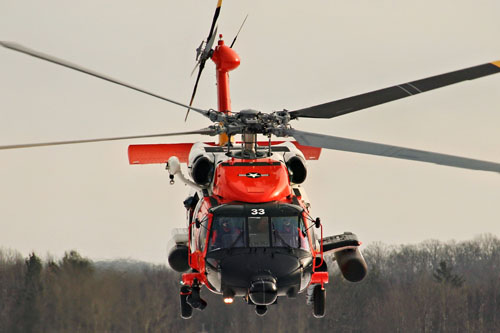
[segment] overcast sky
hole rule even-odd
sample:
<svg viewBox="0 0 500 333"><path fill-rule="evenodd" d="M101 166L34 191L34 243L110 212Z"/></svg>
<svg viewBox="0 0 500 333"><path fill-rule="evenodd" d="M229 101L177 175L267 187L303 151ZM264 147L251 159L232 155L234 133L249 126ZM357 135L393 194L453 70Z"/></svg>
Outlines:
<svg viewBox="0 0 500 333"><path fill-rule="evenodd" d="M285 108L291 110L500 59L498 0L346 1L224 1L218 28L229 44L246 14L250 14L235 47L241 58L241 66L230 75L233 110L252 108L267 112ZM207 139L197 136L0 151L0 246L21 251L24 255L33 250L44 256L48 253L59 256L71 248L94 259L131 258L164 263L171 229L186 225L182 202L190 190L179 182L170 187L164 165L128 166L127 145L135 143L187 142ZM376 241L392 244L420 242L427 239L464 240L488 232L500 237L500 175L421 163L323 150L320 162L311 162L305 187L312 202L312 215L321 217L328 235L352 230L366 244ZM0 0L0 40L14 41L95 70L185 103L189 100L195 77L189 77L195 62L195 48L206 37L217 1L12 1ZM149 134L203 128L209 123L194 112L184 124L184 109L130 90L2 48L0 52L0 145L113 136ZM293 125L297 129L453 154L500 162L500 74L451 86L330 120L301 120ZM194 105L204 109L217 107L214 64L208 62Z"/></svg>

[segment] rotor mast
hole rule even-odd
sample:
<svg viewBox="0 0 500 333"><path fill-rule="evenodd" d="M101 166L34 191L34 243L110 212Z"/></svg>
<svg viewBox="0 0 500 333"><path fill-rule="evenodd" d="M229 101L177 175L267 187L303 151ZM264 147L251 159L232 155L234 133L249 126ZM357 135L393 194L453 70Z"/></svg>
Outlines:
<svg viewBox="0 0 500 333"><path fill-rule="evenodd" d="M239 66L240 62L239 55L231 48L224 44L221 33L219 37L218 45L214 49L211 59L215 63L216 67L217 90L218 96L218 110L226 114L231 114L231 104L229 84L229 71L233 70ZM229 138L226 133L219 134L219 145L222 146L228 144Z"/></svg>

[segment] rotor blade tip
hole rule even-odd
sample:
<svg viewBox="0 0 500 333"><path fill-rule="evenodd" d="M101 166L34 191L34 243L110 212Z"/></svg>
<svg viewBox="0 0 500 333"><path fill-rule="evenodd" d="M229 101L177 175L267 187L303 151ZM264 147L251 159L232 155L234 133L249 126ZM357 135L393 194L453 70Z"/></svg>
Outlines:
<svg viewBox="0 0 500 333"><path fill-rule="evenodd" d="M13 44L11 43L13 42L4 41L0 41L0 45L4 47L9 48L9 45Z"/></svg>
<svg viewBox="0 0 500 333"><path fill-rule="evenodd" d="M500 67L500 60L492 62L492 64L498 67Z"/></svg>

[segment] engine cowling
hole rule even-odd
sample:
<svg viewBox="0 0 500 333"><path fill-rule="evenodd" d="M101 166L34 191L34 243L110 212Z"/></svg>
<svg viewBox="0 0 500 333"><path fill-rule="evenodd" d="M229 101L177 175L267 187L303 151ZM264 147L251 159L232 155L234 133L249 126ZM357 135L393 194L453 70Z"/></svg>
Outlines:
<svg viewBox="0 0 500 333"><path fill-rule="evenodd" d="M214 164L208 157L204 156L200 156L196 158L191 167L190 175L195 183L201 186L208 186L211 182L213 178L214 172Z"/></svg>
<svg viewBox="0 0 500 333"><path fill-rule="evenodd" d="M305 161L300 155L295 155L287 160L286 163L289 173L291 183L300 184L304 182L307 176L307 170L306 166Z"/></svg>
<svg viewBox="0 0 500 333"><path fill-rule="evenodd" d="M289 142L282 143L290 150L283 155L283 160L287 167L289 174L290 182L296 184L300 184L304 182L307 176L306 160L303 153L293 143Z"/></svg>

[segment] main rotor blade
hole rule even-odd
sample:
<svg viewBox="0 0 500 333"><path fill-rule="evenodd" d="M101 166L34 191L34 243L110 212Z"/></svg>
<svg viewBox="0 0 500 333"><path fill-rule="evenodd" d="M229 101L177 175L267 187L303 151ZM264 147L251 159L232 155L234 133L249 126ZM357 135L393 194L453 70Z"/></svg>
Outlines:
<svg viewBox="0 0 500 333"><path fill-rule="evenodd" d="M320 118L331 118L399 99L414 95L467 80L471 80L500 72L500 61L496 61L460 70L418 80L350 97L290 112L292 119L297 117Z"/></svg>
<svg viewBox="0 0 500 333"><path fill-rule="evenodd" d="M293 129L289 129L288 134L296 139L300 144L305 145L343 151L404 159L438 164L442 165L475 170L491 171L500 173L500 163L491 162L468 158L432 152L383 144L351 139L306 132Z"/></svg>
<svg viewBox="0 0 500 333"><path fill-rule="evenodd" d="M140 88L99 73L64 60L27 48L19 44L11 42L0 41L0 45L10 49L16 51L50 62L87 74L134 90L157 98L183 107L189 107L184 104ZM205 116L207 116L209 112L205 110L200 109L191 107L189 108Z"/></svg>
<svg viewBox="0 0 500 333"><path fill-rule="evenodd" d="M119 137L104 138L90 139L77 140L65 141L52 142L38 143L24 144L12 145L0 146L0 150L10 149L27 148L48 146L65 145L70 144L89 143L93 142L114 141L123 140L144 138L163 137L181 135L190 135L195 134L208 135L212 136L217 134L216 130L212 128L206 128L198 130L183 132L158 134L129 136Z"/></svg>

